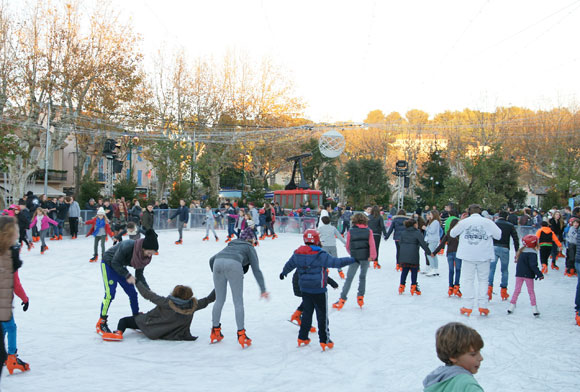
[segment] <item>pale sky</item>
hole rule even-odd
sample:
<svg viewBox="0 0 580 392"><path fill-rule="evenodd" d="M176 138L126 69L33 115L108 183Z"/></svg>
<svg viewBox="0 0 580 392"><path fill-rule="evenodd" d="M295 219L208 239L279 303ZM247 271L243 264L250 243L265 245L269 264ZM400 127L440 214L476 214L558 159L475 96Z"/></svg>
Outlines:
<svg viewBox="0 0 580 392"><path fill-rule="evenodd" d="M223 57L227 50L236 49L256 58L269 56L286 71L294 81L297 93L307 104L306 116L315 121L363 121L370 110L379 109L386 113L398 110L402 115L411 108L423 109L432 115L448 109L459 110L466 108L492 110L497 106L515 105L538 109L576 105L576 95L580 90L580 54L578 50L580 35L580 0L483 0L351 1L205 0L113 0L133 22L135 30L143 36L143 51L150 56L161 46L183 47L192 58L199 56Z"/></svg>

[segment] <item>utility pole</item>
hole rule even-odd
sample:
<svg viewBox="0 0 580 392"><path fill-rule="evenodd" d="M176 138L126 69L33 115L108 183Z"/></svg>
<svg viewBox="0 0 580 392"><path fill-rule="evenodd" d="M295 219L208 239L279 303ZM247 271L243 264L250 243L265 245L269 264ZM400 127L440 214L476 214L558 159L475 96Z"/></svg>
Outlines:
<svg viewBox="0 0 580 392"><path fill-rule="evenodd" d="M48 104L47 109L48 115L47 119L46 134L45 156L44 179L44 194L47 195L48 191L48 183L47 185L48 177L48 156L50 148L49 149L50 139L50 129L51 107L51 100L50 98Z"/></svg>

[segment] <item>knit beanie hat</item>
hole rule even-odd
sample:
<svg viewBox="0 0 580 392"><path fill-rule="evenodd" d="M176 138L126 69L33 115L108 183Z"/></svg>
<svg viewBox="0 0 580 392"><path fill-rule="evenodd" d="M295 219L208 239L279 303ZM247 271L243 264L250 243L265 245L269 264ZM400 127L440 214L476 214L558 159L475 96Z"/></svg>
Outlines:
<svg viewBox="0 0 580 392"><path fill-rule="evenodd" d="M148 250L153 250L158 251L159 247L157 238L158 236L153 229L148 229L145 234L145 236L143 244L143 249Z"/></svg>
<svg viewBox="0 0 580 392"><path fill-rule="evenodd" d="M253 241L254 239L254 235L253 231L251 227L247 227L241 232L240 237L240 239L246 241Z"/></svg>
<svg viewBox="0 0 580 392"><path fill-rule="evenodd" d="M106 215L105 211L103 207L99 207L99 209L97 211L97 215Z"/></svg>

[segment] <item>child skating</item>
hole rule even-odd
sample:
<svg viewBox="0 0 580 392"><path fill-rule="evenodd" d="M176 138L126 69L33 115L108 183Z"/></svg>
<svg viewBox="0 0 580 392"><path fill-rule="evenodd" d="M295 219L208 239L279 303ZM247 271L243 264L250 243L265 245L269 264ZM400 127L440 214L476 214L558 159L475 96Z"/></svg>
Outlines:
<svg viewBox="0 0 580 392"><path fill-rule="evenodd" d="M545 275L548 271L548 261L551 254L553 246L557 246L559 251L561 251L561 243L555 234L549 226L547 222L542 221L540 229L536 232L536 236L538 240L540 252L540 258L542 266L541 272ZM552 269L557 270L559 269L556 264L556 259L552 259Z"/></svg>
<svg viewBox="0 0 580 392"><path fill-rule="evenodd" d="M318 331L320 344L323 350L332 349L334 345L329 335L327 308L327 294L328 268L340 268L358 261L351 257L343 258L338 258L331 256L320 248L320 238L317 230L309 229L304 233L303 238L305 245L298 248L285 265L280 275L280 279L284 279L292 270L297 269L299 286L303 301L303 310L301 315L300 328L298 336L298 346L310 344L308 334L311 329L313 313L315 309L318 322Z"/></svg>
<svg viewBox="0 0 580 392"><path fill-rule="evenodd" d="M329 253L332 257L338 257L336 243L336 239L337 239L346 245L346 242L342 236L338 231L336 227L331 225L329 216L325 216L321 218L321 223L318 229L322 246L322 249ZM339 268L338 273L341 279L345 279L345 276L341 268Z"/></svg>
<svg viewBox="0 0 580 392"><path fill-rule="evenodd" d="M521 292L522 286L525 282L529 295L532 308L532 313L537 318L540 314L537 308L534 287L534 280L537 279L541 280L544 278L543 274L538 268L538 259L537 254L538 238L533 235L526 235L522 240L524 246L519 249L516 255L516 261L517 265L516 270L516 280L515 289L512 295L512 299L508 308L507 313L512 314L516 307L517 300Z"/></svg>
<svg viewBox="0 0 580 392"><path fill-rule="evenodd" d="M29 227L32 228L36 228L37 232L39 233L39 237L41 242L41 247L40 251L41 255L48 249L45 240L49 230L50 225L56 226L59 224L47 216L43 208L37 208L35 211L34 217Z"/></svg>
<svg viewBox="0 0 580 392"><path fill-rule="evenodd" d="M219 239L216 233L215 228L215 218L211 206L207 205L205 208L205 215L203 223L206 227L206 234L202 241L209 241L209 231L211 230L213 234L216 241L216 242L220 240Z"/></svg>
<svg viewBox="0 0 580 392"><path fill-rule="evenodd" d="M417 280L420 262L419 247L423 248L427 255L433 255L427 243L418 229L418 223L413 219L409 219L404 222L405 230L401 234L399 242L399 264L402 269L399 288L398 292L400 295L404 293L406 285L406 279L409 272L411 272L411 286L410 291L411 295L421 295Z"/></svg>
<svg viewBox="0 0 580 392"><path fill-rule="evenodd" d="M94 238L94 250L93 257L88 261L93 262L98 262L98 252L99 242L101 245L101 254L104 258L105 250L105 243L108 234L112 238L115 236L111 229L107 218L105 214L105 210L101 207L97 210L97 215L92 219L85 222L86 225L91 225L91 227L86 235L88 238L91 234Z"/></svg>

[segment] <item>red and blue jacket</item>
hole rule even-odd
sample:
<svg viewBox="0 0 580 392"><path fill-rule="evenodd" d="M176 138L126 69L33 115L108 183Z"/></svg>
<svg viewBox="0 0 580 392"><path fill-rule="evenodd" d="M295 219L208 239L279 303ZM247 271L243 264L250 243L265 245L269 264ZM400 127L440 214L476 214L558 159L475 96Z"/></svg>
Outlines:
<svg viewBox="0 0 580 392"><path fill-rule="evenodd" d="M300 290L305 293L316 294L324 293L327 291L326 284L327 286L328 273L327 268L341 268L357 261L352 257L339 258L335 258L317 246L311 245L305 245L298 248L287 262L283 268L282 275L286 276L296 268L299 275L299 282Z"/></svg>

